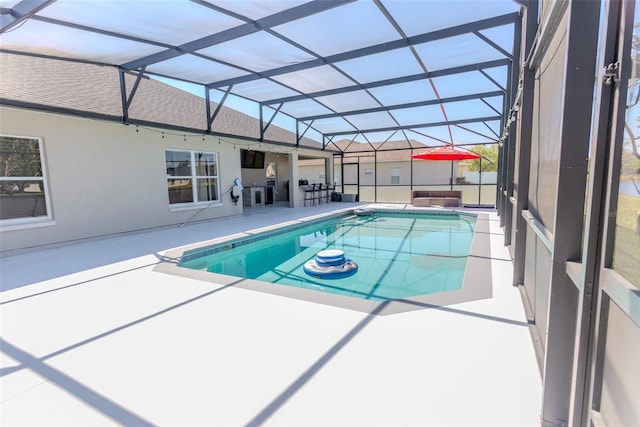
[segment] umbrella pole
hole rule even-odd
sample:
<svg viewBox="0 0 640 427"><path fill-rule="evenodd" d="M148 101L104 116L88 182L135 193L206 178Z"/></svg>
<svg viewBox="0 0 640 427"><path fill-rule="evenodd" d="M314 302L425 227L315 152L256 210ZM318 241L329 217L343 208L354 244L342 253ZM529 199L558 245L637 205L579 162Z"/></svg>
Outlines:
<svg viewBox="0 0 640 427"><path fill-rule="evenodd" d="M451 165L450 182L450 190L453 190L453 161L451 161Z"/></svg>
<svg viewBox="0 0 640 427"><path fill-rule="evenodd" d="M481 203L481 197L482 173L482 157L480 157L479 160L479 179L478 198L478 204L480 207Z"/></svg>

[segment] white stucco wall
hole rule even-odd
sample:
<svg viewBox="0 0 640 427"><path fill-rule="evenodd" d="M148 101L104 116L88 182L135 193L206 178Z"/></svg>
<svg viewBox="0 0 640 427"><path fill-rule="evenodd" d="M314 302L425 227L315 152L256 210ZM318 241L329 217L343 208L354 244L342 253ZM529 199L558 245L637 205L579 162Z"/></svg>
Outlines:
<svg viewBox="0 0 640 427"><path fill-rule="evenodd" d="M362 161L360 165L360 185L372 186L376 184L380 186L391 185L392 169L399 169L400 185L409 185L411 181L411 163L408 159L403 161L379 161L376 166L373 162ZM427 161L413 160L413 185L442 185L449 184L449 178L451 174L451 161ZM301 179L307 179L310 183L327 182L318 178L324 170L324 164L317 161L300 161L300 168ZM356 174L357 168L353 165L346 165L345 170L345 182L355 183L359 180ZM453 170L454 182L457 175L457 163L455 161ZM340 163L335 165L336 171L340 171ZM371 171L371 175L367 175L366 171ZM334 181L340 182L339 178Z"/></svg>
<svg viewBox="0 0 640 427"><path fill-rule="evenodd" d="M141 128L136 133L136 126L127 126L117 123L17 109L0 108L0 133L17 136L40 137L43 141L43 160L45 164L50 201L52 221L45 226L20 228L6 227L0 231L2 253L43 245L68 242L79 239L165 226L180 224L201 208L173 209L169 207L165 165L165 148L217 152L219 157L219 174L222 203L210 208L198 215L197 220L237 215L242 214L242 203L234 206L229 195L224 193L232 187L235 178L240 176L239 151L228 143L219 144L217 138L207 137L204 142L201 135L186 136L166 133L163 139L161 133Z"/></svg>
<svg viewBox="0 0 640 427"><path fill-rule="evenodd" d="M497 184L497 172L482 172L481 180L483 184ZM474 184L478 184L480 181L480 176L479 172L464 171L463 175L466 182Z"/></svg>
<svg viewBox="0 0 640 427"><path fill-rule="evenodd" d="M220 144L218 137L199 134L183 134L176 131L164 131L157 129L123 125L119 123L14 108L0 107L0 134L41 138L43 142L43 156L50 207L51 220L22 226L0 225L0 255L8 255L24 249L152 228L179 225L201 210L207 203L187 208L170 208L168 198L165 158L165 149L202 151L218 153L221 202L199 213L194 221L241 215L243 211L242 200L235 206L228 193L237 177L253 181L240 166L240 151L235 145L246 147L248 142L225 137ZM289 163L291 155L298 154L331 157L330 153L301 148L288 155L279 147L262 144L264 150L271 150L266 156L266 162L276 162L278 166L278 189L276 200L287 200L283 185L291 176ZM255 179L266 183L265 170L258 170Z"/></svg>
<svg viewBox="0 0 640 427"><path fill-rule="evenodd" d="M326 180L330 178L326 176L325 165L324 159L315 159L311 160L299 160L299 179L306 180L311 184L316 183L330 183Z"/></svg>

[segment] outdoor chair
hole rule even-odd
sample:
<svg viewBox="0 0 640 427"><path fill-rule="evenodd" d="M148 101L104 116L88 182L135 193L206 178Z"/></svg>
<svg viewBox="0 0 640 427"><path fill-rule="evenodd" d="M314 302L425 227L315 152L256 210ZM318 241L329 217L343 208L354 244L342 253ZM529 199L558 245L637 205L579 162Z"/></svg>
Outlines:
<svg viewBox="0 0 640 427"><path fill-rule="evenodd" d="M308 202L310 206L313 205L315 206L317 198L316 193L316 184L312 184L311 187L309 187L305 188L304 193L304 206L308 206L307 205Z"/></svg>
<svg viewBox="0 0 640 427"><path fill-rule="evenodd" d="M335 186L333 185L327 185L326 188L325 201L326 203L330 203L332 199L332 194L335 190Z"/></svg>
<svg viewBox="0 0 640 427"><path fill-rule="evenodd" d="M325 200L326 184L319 183L318 185L316 197L318 204L321 204L325 202Z"/></svg>

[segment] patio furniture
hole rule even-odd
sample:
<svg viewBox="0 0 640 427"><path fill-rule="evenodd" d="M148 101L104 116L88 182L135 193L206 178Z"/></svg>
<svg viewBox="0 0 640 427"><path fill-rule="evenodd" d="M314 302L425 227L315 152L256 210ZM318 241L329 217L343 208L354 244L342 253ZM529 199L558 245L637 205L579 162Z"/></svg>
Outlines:
<svg viewBox="0 0 640 427"><path fill-rule="evenodd" d="M324 184L320 183L319 185L318 183L316 198L318 204L321 204L327 201L325 199L326 188L326 184Z"/></svg>
<svg viewBox="0 0 640 427"><path fill-rule="evenodd" d="M307 205L308 202L310 207L311 205L315 206L317 200L316 189L316 184L311 184L313 185L307 186L305 187L304 192L304 206L308 206Z"/></svg>
<svg viewBox="0 0 640 427"><path fill-rule="evenodd" d="M455 190L416 190L412 192L412 205L418 207L442 206L443 207L459 207L461 204L461 191Z"/></svg>
<svg viewBox="0 0 640 427"><path fill-rule="evenodd" d="M335 185L327 185L326 188L325 201L326 203L330 203L333 199L333 194L335 190Z"/></svg>

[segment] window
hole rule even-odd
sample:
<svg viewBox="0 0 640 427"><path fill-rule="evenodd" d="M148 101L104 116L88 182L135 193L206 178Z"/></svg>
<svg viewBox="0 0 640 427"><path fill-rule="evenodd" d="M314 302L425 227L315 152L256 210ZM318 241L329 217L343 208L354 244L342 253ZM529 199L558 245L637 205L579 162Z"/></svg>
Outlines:
<svg viewBox="0 0 640 427"><path fill-rule="evenodd" d="M6 225L35 222L49 219L48 199L46 191L41 154L41 140L37 138L19 137L0 135L0 224Z"/></svg>
<svg viewBox="0 0 640 427"><path fill-rule="evenodd" d="M619 193L617 197L617 205L615 227L615 238L613 250L613 268L635 286L640 288L640 264L638 256L640 252L640 124L640 104L639 100L640 88L640 74L638 70L638 63L639 47L636 41L640 36L640 29L637 21L633 28L633 41L631 55L628 59L632 68L628 84L626 119L621 159L619 181ZM637 5L635 9L640 9Z"/></svg>
<svg viewBox="0 0 640 427"><path fill-rule="evenodd" d="M168 191L170 205L183 205L219 201L217 153L174 150L166 150L165 154Z"/></svg>
<svg viewBox="0 0 640 427"><path fill-rule="evenodd" d="M395 168L391 169L391 184L400 184L400 169L398 168Z"/></svg>

